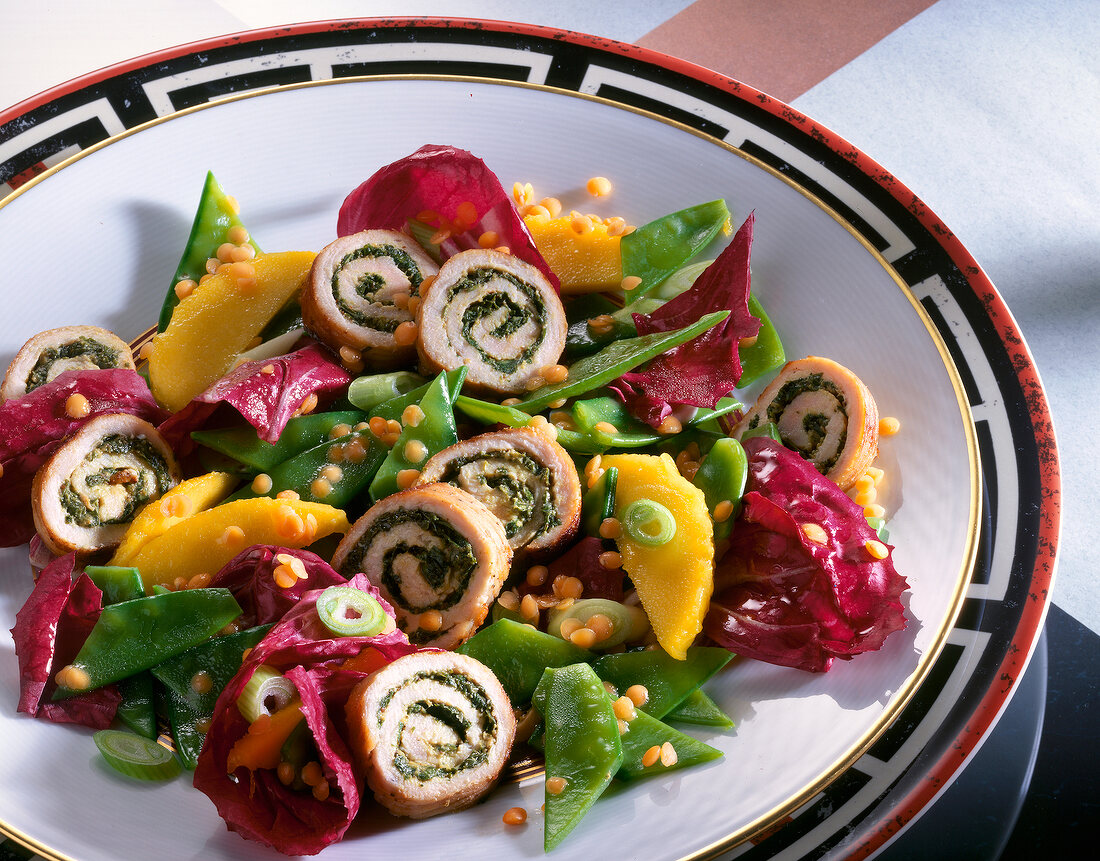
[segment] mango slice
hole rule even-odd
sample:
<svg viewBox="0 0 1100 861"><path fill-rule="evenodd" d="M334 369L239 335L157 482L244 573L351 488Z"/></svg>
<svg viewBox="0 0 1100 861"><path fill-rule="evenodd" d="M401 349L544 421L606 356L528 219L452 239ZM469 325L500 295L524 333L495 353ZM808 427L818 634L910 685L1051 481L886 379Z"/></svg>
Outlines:
<svg viewBox="0 0 1100 861"><path fill-rule="evenodd" d="M145 544L164 533L170 528L195 513L212 507L227 497L239 482L235 477L223 472L212 472L182 481L158 499L141 510L128 527L123 539L109 562L113 566L130 566L130 562Z"/></svg>
<svg viewBox="0 0 1100 861"><path fill-rule="evenodd" d="M700 632L713 590L714 550L712 523L703 492L682 476L670 455L615 454L602 456L600 467L618 469L614 515L621 519L626 508L639 499L649 499L664 505L676 520L676 532L667 543L653 546L632 539L626 532L616 540L622 559L622 566L632 579L660 646L671 656L679 660L686 659L686 650Z"/></svg>
<svg viewBox="0 0 1100 861"><path fill-rule="evenodd" d="M147 590L157 584L170 585L180 578L187 581L199 573L214 574L241 551L252 544L271 544L291 548L301 548L333 533L345 533L350 526L344 510L320 503L264 497L227 502L185 518L145 544L127 564L138 568Z"/></svg>
<svg viewBox="0 0 1100 861"><path fill-rule="evenodd" d="M239 356L290 298L300 290L308 275L315 255L311 252L282 252L257 256L247 263L231 265L198 286L175 309L165 330L154 337L149 356L149 376L151 391L159 403L170 411L178 411L231 369Z"/></svg>
<svg viewBox="0 0 1100 861"><path fill-rule="evenodd" d="M623 278L620 250L620 236L610 236L606 224L593 222L592 229L581 233L574 229L570 216L549 217L525 217L525 223L533 238L537 248L561 282L561 293L570 294L599 291L619 288Z"/></svg>

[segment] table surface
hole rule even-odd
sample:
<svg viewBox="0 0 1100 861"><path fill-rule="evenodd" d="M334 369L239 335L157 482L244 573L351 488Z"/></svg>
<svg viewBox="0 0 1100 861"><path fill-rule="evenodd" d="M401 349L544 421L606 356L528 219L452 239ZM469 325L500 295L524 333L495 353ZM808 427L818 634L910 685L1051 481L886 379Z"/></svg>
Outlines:
<svg viewBox="0 0 1100 861"><path fill-rule="evenodd" d="M1099 474L1091 447L1100 418L1100 401L1092 392L1100 362L1100 169L1100 5L1094 0L841 0L641 0L602 5L585 0L403 0L313 0L308 6L289 0L113 0L109 3L53 0L32 4L1 0L7 38L0 56L0 107L12 105L78 75L158 49L235 31L308 20L370 16L443 16L517 20L606 36L689 59L772 94L839 133L886 167L938 214L982 265L1016 317L1043 379L1055 423L1061 460L1063 528L1053 600L1051 640L1089 655L1100 655L1100 556L1089 536L1100 533L1100 511L1091 494ZM1077 692L1087 707L1061 696L1046 700L1095 726L1096 675ZM1070 664L1054 651L1045 665L1051 691L1061 690L1055 671L1076 672L1089 665ZM1048 713L1043 750L1069 743L1048 729L1067 717ZM1015 836L1010 848L1044 838L1041 825L1032 825L1033 834Z"/></svg>

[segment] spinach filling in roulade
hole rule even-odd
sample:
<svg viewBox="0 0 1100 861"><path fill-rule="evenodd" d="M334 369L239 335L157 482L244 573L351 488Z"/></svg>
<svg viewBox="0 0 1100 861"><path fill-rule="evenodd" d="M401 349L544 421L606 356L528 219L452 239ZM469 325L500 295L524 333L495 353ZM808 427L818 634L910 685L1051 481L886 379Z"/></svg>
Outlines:
<svg viewBox="0 0 1100 861"><path fill-rule="evenodd" d="M761 394L753 407L742 419L735 430L736 436L769 422L777 426L783 444L797 452L843 489L850 487L874 460L878 450L878 409L870 391L854 373L831 359L811 356L787 364Z"/></svg>
<svg viewBox="0 0 1100 861"><path fill-rule="evenodd" d="M179 481L180 472L171 450L151 424L129 414L104 414L89 420L42 465L36 474L32 491L32 509L37 530L47 546L56 554L71 552L89 553L117 546L132 519L145 505L161 496Z"/></svg>
<svg viewBox="0 0 1100 861"><path fill-rule="evenodd" d="M536 555L546 554L568 542L577 530L581 504L581 487L575 466L567 450L532 428L517 428L486 433L458 443L433 456L422 468L418 484L444 482L465 490L483 502L502 522L508 542L513 551Z"/></svg>
<svg viewBox="0 0 1100 861"><path fill-rule="evenodd" d="M529 382L538 379L541 370L556 363L564 348L567 325L563 305L549 281L536 268L510 255L499 251L474 249L457 253L445 262L432 286L420 304L417 317L419 332L417 344L422 367L428 371L451 370L465 363L468 367L466 382L473 387L503 394L516 394L526 391Z"/></svg>
<svg viewBox="0 0 1100 861"><path fill-rule="evenodd" d="M363 571L395 609L398 623L415 645L453 648L465 641L483 621L508 575L512 555L501 521L483 504L463 490L437 482L390 495L371 507L351 528L333 555L333 566L347 577Z"/></svg>
<svg viewBox="0 0 1100 861"><path fill-rule="evenodd" d="M358 684L349 697L346 708L351 745L366 773L367 781L377 800L396 815L422 818L467 807L487 792L500 775L509 755L515 735L515 722L509 698L492 672L476 660L458 653L426 652L401 657Z"/></svg>
<svg viewBox="0 0 1100 861"><path fill-rule="evenodd" d="M315 259L308 284L301 298L303 325L335 351L345 348L359 352L368 363L387 365L406 362L413 358L412 336L407 341L394 335L403 322L412 330L414 317L409 300L418 296L424 280L435 275L438 269L434 261L408 236L395 230L367 230L335 240L324 248Z"/></svg>
<svg viewBox="0 0 1100 861"><path fill-rule="evenodd" d="M18 397L50 381L65 371L121 368L134 369L135 365L129 346L112 332L96 326L66 326L41 332L27 341L10 364L0 389L0 401Z"/></svg>

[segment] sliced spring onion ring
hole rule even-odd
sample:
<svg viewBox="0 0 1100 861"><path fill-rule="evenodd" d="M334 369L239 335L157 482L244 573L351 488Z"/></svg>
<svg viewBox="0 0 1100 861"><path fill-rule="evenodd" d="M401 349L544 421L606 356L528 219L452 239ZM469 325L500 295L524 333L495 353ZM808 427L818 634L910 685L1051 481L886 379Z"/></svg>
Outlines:
<svg viewBox="0 0 1100 861"><path fill-rule="evenodd" d="M623 531L634 541L649 546L660 546L672 540L676 533L676 521L669 509L662 504L650 499L643 498L635 501L626 508L621 518Z"/></svg>
<svg viewBox="0 0 1100 861"><path fill-rule="evenodd" d="M297 696L297 690L292 682L268 665L262 665L257 668L237 699L237 708L250 724L262 715L270 715L281 709Z"/></svg>
<svg viewBox="0 0 1100 861"><path fill-rule="evenodd" d="M573 618L585 626L594 615L603 615L612 623L611 635L593 644L590 648L597 651L608 649L626 642L631 642L641 639L649 629L649 619L640 607L626 605L609 599L599 598L584 598L575 601L568 608L552 610L548 617L547 632L555 636L562 637L561 626L566 619Z"/></svg>
<svg viewBox="0 0 1100 861"><path fill-rule="evenodd" d="M127 731L107 729L96 732L93 738L105 761L118 772L132 778L144 780L165 780L176 776L181 770L180 764L173 752L154 741Z"/></svg>
<svg viewBox="0 0 1100 861"><path fill-rule="evenodd" d="M374 636L382 632L386 625L387 616L383 608L373 596L354 588L345 586L330 586L322 593L317 602L317 612L322 623L336 636Z"/></svg>

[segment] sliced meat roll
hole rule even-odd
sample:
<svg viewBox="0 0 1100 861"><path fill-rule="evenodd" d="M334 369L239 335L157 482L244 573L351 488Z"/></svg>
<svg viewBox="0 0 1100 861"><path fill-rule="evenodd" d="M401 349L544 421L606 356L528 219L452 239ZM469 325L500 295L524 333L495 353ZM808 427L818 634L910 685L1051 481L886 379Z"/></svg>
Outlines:
<svg viewBox="0 0 1100 861"><path fill-rule="evenodd" d="M878 450L878 410L870 391L854 373L831 359L811 356L787 364L761 394L753 408L743 418L733 433L737 436L770 421L777 426L784 445L798 452L821 472L844 489L850 487L874 460Z"/></svg>
<svg viewBox="0 0 1100 861"><path fill-rule="evenodd" d="M530 428L516 428L482 434L447 448L426 461L416 484L444 482L465 490L483 502L502 521L508 542L513 551L532 556L547 554L571 539L578 527L582 494L576 468L568 452L545 435Z"/></svg>
<svg viewBox="0 0 1100 861"><path fill-rule="evenodd" d="M135 365L129 346L113 333L100 327L78 325L51 329L35 335L23 345L8 368L0 389L0 401L18 397L50 381L64 371L118 368L134 369Z"/></svg>
<svg viewBox="0 0 1100 861"><path fill-rule="evenodd" d="M445 262L416 312L419 329L417 345L423 370L432 373L467 365L466 383L472 387L502 394L521 394L545 366L556 364L564 348L567 325L564 308L552 285L538 269L509 254L491 250L474 249L457 253Z"/></svg>
<svg viewBox="0 0 1100 861"><path fill-rule="evenodd" d="M451 649L463 643L482 623L508 575L512 555L501 521L482 503L463 490L437 482L390 495L371 507L349 530L333 555L332 566L348 577L362 571L395 608L398 624L416 645Z"/></svg>
<svg viewBox="0 0 1100 861"><path fill-rule="evenodd" d="M304 326L334 350L348 347L360 352L374 365L392 365L410 362L415 354L411 339L404 345L397 344L394 334L400 324L414 319L407 300L418 295L423 280L439 271L437 265L415 241L399 231L376 229L341 237L324 248L315 258L309 281L300 299Z"/></svg>
<svg viewBox="0 0 1100 861"><path fill-rule="evenodd" d="M420 819L470 806L493 786L506 763L515 737L515 721L509 699L498 680L488 668L471 657L451 652L419 652L398 659L359 683L349 698L346 707L351 745L366 773L366 780L379 802L396 815Z"/></svg>
<svg viewBox="0 0 1100 861"><path fill-rule="evenodd" d="M36 528L44 543L57 555L73 551L85 554L117 546L130 523L140 510L179 482L180 471L170 448L152 425L130 414L102 414L86 422L37 470L32 489L32 509Z"/></svg>

